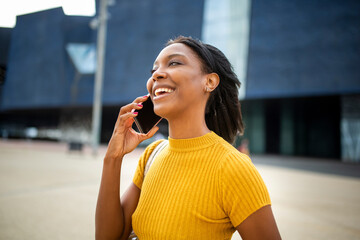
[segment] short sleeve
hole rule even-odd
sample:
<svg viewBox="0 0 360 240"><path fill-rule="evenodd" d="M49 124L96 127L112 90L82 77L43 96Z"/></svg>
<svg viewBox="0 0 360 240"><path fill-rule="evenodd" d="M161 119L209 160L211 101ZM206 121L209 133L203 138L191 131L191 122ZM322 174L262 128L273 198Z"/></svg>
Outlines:
<svg viewBox="0 0 360 240"><path fill-rule="evenodd" d="M244 154L237 152L231 152L223 161L221 165L220 183L221 189L223 207L225 212L228 216L234 227L236 227L245 220L248 216L265 206L271 204L269 193L263 180L259 173L251 161L249 157Z"/></svg>
<svg viewBox="0 0 360 240"><path fill-rule="evenodd" d="M159 140L152 143L145 149L140 158L133 178L133 182L140 190L142 187L142 185L144 177L144 171L147 161L149 158L151 154L158 144L164 140Z"/></svg>

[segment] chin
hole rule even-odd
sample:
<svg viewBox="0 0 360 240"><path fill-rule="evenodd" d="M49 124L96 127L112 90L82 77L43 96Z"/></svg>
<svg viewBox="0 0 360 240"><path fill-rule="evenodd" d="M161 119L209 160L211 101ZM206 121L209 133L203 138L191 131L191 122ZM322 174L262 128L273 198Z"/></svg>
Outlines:
<svg viewBox="0 0 360 240"><path fill-rule="evenodd" d="M157 104L155 105L154 106L154 112L159 116L163 118L167 119L167 118L170 114L171 110L171 106L163 104Z"/></svg>
<svg viewBox="0 0 360 240"><path fill-rule="evenodd" d="M162 107L154 106L154 112L159 116L165 118L164 113L167 111L164 111L164 109Z"/></svg>

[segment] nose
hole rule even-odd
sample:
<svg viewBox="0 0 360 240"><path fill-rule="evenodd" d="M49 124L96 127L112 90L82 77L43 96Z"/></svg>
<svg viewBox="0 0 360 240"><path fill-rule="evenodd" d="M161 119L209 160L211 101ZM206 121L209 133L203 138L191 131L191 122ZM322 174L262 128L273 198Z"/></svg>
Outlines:
<svg viewBox="0 0 360 240"><path fill-rule="evenodd" d="M166 78L167 76L166 72L162 71L160 68L158 69L157 70L153 72L152 77L153 80L155 81Z"/></svg>

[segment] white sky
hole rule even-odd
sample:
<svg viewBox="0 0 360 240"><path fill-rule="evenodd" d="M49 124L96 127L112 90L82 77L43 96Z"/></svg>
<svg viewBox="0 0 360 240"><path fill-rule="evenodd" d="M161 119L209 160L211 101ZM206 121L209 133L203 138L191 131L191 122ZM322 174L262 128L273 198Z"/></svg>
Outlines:
<svg viewBox="0 0 360 240"><path fill-rule="evenodd" d="M0 27L6 27L11 28L15 26L16 22L16 16L25 14L44 10L62 6L65 14L68 15L95 16L95 0L0 0Z"/></svg>

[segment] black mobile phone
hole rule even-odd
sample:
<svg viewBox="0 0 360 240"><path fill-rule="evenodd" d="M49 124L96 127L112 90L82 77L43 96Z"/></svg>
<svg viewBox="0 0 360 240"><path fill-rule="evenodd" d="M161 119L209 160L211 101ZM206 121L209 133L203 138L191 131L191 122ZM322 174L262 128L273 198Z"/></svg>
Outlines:
<svg viewBox="0 0 360 240"><path fill-rule="evenodd" d="M136 125L138 129L141 133L147 133L155 126L161 121L162 117L159 116L155 114L154 110L154 106L150 97L148 97L148 99L142 103L143 107L139 110L137 110L138 114L134 119Z"/></svg>

